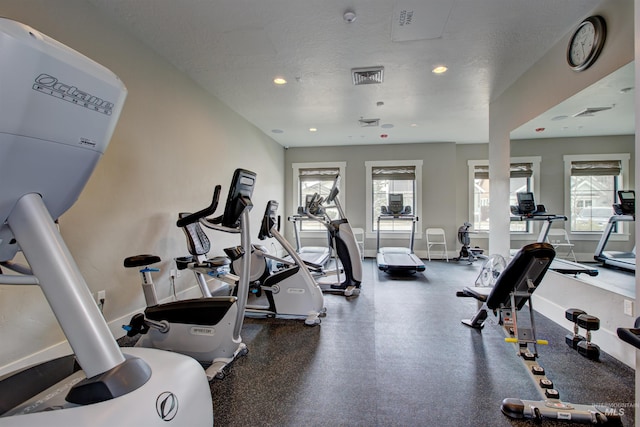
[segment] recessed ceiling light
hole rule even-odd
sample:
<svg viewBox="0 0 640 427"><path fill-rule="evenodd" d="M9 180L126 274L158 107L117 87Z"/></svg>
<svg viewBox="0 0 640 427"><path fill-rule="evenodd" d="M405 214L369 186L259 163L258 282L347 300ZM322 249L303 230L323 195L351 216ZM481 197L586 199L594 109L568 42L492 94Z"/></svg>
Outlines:
<svg viewBox="0 0 640 427"><path fill-rule="evenodd" d="M558 121L563 120L568 118L568 116L564 115L558 115L560 116L556 116L551 119L553 121Z"/></svg>
<svg viewBox="0 0 640 427"><path fill-rule="evenodd" d="M308 131L312 132L316 132L317 130L317 128L312 127L308 129L310 130Z"/></svg>
<svg viewBox="0 0 640 427"><path fill-rule="evenodd" d="M413 127L417 127L418 125L415 123L413 123L409 126Z"/></svg>
<svg viewBox="0 0 640 427"><path fill-rule="evenodd" d="M449 69L445 66L437 66L431 71L435 74L440 74L444 73Z"/></svg>
<svg viewBox="0 0 640 427"><path fill-rule="evenodd" d="M620 88L620 93L627 93L633 90L635 88L631 87L626 87L621 89Z"/></svg>
<svg viewBox="0 0 640 427"><path fill-rule="evenodd" d="M284 133L284 131L280 129L272 129L271 132L276 134L280 134Z"/></svg>
<svg viewBox="0 0 640 427"><path fill-rule="evenodd" d="M389 123L381 125L381 128L389 129L394 127L394 125Z"/></svg>
<svg viewBox="0 0 640 427"><path fill-rule="evenodd" d="M275 78L274 78L273 82L278 85L283 85L287 83L286 79L285 79L281 77L277 77Z"/></svg>

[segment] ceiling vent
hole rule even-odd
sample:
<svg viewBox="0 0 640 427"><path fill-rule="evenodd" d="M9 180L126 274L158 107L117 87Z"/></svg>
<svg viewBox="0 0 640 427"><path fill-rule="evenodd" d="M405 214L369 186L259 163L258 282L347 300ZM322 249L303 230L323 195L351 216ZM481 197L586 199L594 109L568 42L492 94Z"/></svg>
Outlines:
<svg viewBox="0 0 640 427"><path fill-rule="evenodd" d="M359 119L359 121L358 121L361 127L377 127L379 124L380 119Z"/></svg>
<svg viewBox="0 0 640 427"><path fill-rule="evenodd" d="M594 116L594 114L602 111L609 110L613 107L594 107L592 108L587 108L580 112L573 115L573 117L589 117Z"/></svg>
<svg viewBox="0 0 640 427"><path fill-rule="evenodd" d="M355 68L351 70L353 83L355 85L378 84L383 83L384 67L380 66L379 67Z"/></svg>

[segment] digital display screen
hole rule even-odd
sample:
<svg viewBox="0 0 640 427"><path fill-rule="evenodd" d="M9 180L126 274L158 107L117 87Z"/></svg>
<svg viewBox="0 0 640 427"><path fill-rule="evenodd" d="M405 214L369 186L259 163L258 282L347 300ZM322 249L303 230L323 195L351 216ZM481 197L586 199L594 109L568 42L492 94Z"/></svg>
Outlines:
<svg viewBox="0 0 640 427"><path fill-rule="evenodd" d="M633 192L620 192L619 195L621 200L631 200L635 198L635 196Z"/></svg>

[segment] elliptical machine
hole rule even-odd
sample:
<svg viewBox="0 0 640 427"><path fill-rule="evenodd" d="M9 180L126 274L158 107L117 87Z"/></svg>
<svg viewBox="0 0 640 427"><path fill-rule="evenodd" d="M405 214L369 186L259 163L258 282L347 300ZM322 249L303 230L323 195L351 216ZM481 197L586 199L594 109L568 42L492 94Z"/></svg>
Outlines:
<svg viewBox="0 0 640 427"><path fill-rule="evenodd" d="M2 111L0 117L0 266L19 274L0 274L0 284L40 286L74 353L4 376L0 382L0 423L3 427L45 425L59 427L73 425L111 426L126 425L162 426L212 426L213 418L210 391L202 368L193 359L179 354L149 349L119 348L93 298L79 268L64 241L54 221L74 204L108 145L126 97L126 89L118 77L105 68L32 28L8 19L0 18L0 50L4 59L0 64ZM12 261L21 250L29 265L23 265Z"/></svg>
<svg viewBox="0 0 640 427"><path fill-rule="evenodd" d="M312 326L319 325L326 312L322 291L313 278L308 268L300 256L284 237L279 233L277 215L278 202L272 200L267 203L258 238L262 240L273 237L277 240L293 261L286 260L269 254L262 246L253 245L250 252L237 247L225 249L235 269L242 258L252 258L251 264L261 266L253 272L261 276L255 281L251 293L252 298L257 299L264 295L267 300L266 304L256 301L246 306L246 314L257 316L294 318L305 317L305 325ZM282 267L277 271L270 271L271 260ZM238 287L238 296L242 291L247 298L249 290Z"/></svg>
<svg viewBox="0 0 640 427"><path fill-rule="evenodd" d="M324 292L341 293L348 297L360 295L362 276L362 261L358 245L348 220L342 208L338 197L339 193L340 175L336 175L332 188L325 199L315 193L305 208L305 215L321 223L327 228L330 238L331 245L335 255L334 259L335 267L334 272L320 271L323 276L335 275L334 282L319 279L318 284ZM333 203L338 211L338 218L333 220L325 213L326 206ZM340 272L344 273L344 280L340 281L341 277Z"/></svg>
<svg viewBox="0 0 640 427"><path fill-rule="evenodd" d="M125 259L125 267L144 267L140 272L143 278L143 288L147 306L143 314L136 314L125 328L129 337L141 335L135 346L156 348L173 351L188 355L202 363L211 365L205 370L208 380L225 378L227 367L238 357L245 355L248 351L240 335L243 322L246 299L230 296L206 297L158 304L151 276L149 265L160 261L159 257L151 255L140 255ZM213 273L219 278L234 284L239 283L239 289L248 289L248 280L246 276L239 279L228 274L228 260L217 258L210 260L196 258L207 253L210 248L210 243L197 221L216 212L221 188L218 184L215 189L213 199L210 206L194 214L182 214L177 223L185 232L188 242L188 246L195 257L192 261L182 260L199 278L198 283L208 291L202 270ZM238 168L234 175L223 216L210 220L210 227L220 231L232 233L242 233L244 229L248 229L248 213L252 206L249 197L244 197L234 189L241 185L241 180L248 180L249 172ZM241 257L242 268L250 262L250 257Z"/></svg>

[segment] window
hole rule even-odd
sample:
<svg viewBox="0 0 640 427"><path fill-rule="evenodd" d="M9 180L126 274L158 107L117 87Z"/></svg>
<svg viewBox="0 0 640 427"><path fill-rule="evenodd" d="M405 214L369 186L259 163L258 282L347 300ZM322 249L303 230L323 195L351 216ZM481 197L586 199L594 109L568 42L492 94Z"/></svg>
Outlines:
<svg viewBox="0 0 640 427"><path fill-rule="evenodd" d="M367 192L366 196L367 204L367 212L366 217L368 233L377 233L377 220L383 206L389 205L389 194L402 194L402 205L410 207L412 213L419 217L421 206L421 180L422 160L410 160L405 161L371 161L365 162L367 177ZM406 220L388 220L380 223L382 233L396 234L403 233L408 235L411 231L412 223Z"/></svg>
<svg viewBox="0 0 640 427"><path fill-rule="evenodd" d="M489 232L489 204L490 194L489 171L489 163L485 160L469 161L470 193L470 216L475 231ZM513 205L517 204L516 193L526 191L537 193L535 180L534 177L539 174L540 157L523 157L519 158L512 158L510 168L510 188L509 203ZM526 221L520 221L510 223L510 232L531 232L531 224Z"/></svg>
<svg viewBox="0 0 640 427"><path fill-rule="evenodd" d="M609 219L613 214L612 204L617 202L617 191L624 189L626 180L625 171L628 167L629 154L614 154L612 155L573 156L565 156L565 173L568 177L568 205L570 209L570 224L572 232L588 232L601 233L607 225ZM613 232L622 233L622 227L617 227Z"/></svg>
<svg viewBox="0 0 640 427"><path fill-rule="evenodd" d="M295 211L297 212L298 207L304 206L307 196L311 196L317 193L322 197L327 197L333 185L336 175L340 174L342 178L340 192L340 200L344 206L344 175L346 164L345 162L334 162L332 163L295 163L292 165L294 170L294 197ZM317 221L309 220L305 220L300 222L300 231L321 231L326 232L326 228ZM336 219L338 215L336 207L327 207L326 212L331 219Z"/></svg>

